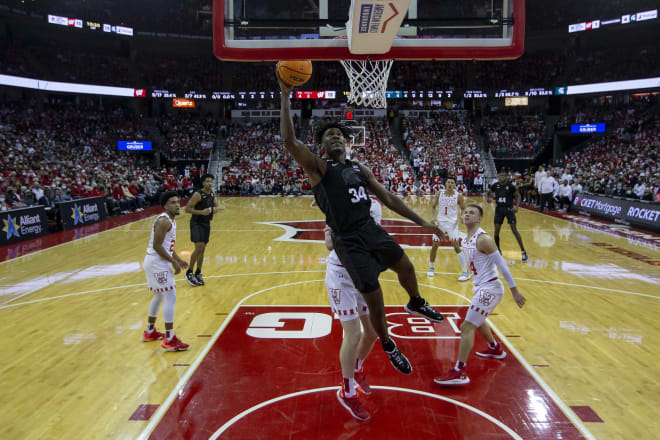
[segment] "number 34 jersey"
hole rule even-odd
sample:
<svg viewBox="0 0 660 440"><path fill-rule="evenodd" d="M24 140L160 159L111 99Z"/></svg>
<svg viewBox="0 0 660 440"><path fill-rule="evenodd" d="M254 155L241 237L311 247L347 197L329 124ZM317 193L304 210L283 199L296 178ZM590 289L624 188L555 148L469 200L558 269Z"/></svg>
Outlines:
<svg viewBox="0 0 660 440"><path fill-rule="evenodd" d="M371 221L370 212L371 202L367 193L367 176L356 162L348 160L343 163L324 159L327 165L327 170L320 183L313 187L313 192L317 203L322 212L326 215L326 222L335 234L339 234L356 231L363 225Z"/></svg>

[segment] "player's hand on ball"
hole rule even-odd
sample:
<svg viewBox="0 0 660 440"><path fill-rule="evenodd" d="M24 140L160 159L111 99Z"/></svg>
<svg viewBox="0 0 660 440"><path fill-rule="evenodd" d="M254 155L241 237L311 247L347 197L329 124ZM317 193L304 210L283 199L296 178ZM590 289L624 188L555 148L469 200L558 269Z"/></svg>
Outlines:
<svg viewBox="0 0 660 440"><path fill-rule="evenodd" d="M518 306L521 308L525 305L526 301L522 294L518 291L517 287L515 287L511 289L511 290L513 297Z"/></svg>
<svg viewBox="0 0 660 440"><path fill-rule="evenodd" d="M204 215L208 215L212 214L213 210L213 208L209 207L210 208L206 208L204 212Z"/></svg>
<svg viewBox="0 0 660 440"><path fill-rule="evenodd" d="M293 90L294 86L286 84L280 79L276 69L276 77L283 94L287 94L288 95Z"/></svg>

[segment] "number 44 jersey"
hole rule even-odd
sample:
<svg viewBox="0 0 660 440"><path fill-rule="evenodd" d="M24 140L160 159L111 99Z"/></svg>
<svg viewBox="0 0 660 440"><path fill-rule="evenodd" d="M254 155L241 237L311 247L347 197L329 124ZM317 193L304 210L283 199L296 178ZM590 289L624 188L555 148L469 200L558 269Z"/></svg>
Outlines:
<svg viewBox="0 0 660 440"><path fill-rule="evenodd" d="M326 222L332 229L334 233L339 234L356 231L363 225L371 221L370 213L371 201L367 193L367 176L357 163L347 160L343 163L325 159L327 170L320 183L313 187L313 192L318 206L326 216Z"/></svg>

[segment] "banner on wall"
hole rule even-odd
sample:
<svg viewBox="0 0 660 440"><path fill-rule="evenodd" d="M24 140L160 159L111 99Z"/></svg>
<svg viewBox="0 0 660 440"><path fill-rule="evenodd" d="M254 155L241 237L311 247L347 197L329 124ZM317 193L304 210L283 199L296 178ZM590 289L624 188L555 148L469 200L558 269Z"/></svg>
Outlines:
<svg viewBox="0 0 660 440"><path fill-rule="evenodd" d="M621 199L586 193L578 193L574 199L570 211L584 215L598 217L612 222L640 227L655 232L660 232L660 204L655 203Z"/></svg>
<svg viewBox="0 0 660 440"><path fill-rule="evenodd" d="M48 232L48 222L45 210L43 206L34 206L31 207L0 212L0 221L2 225L2 230L0 236L0 246L2 246L42 236Z"/></svg>
<svg viewBox="0 0 660 440"><path fill-rule="evenodd" d="M80 199L67 202L58 203L62 225L64 229L70 229L104 220L107 218L105 206L105 201L103 197L92 197L90 198Z"/></svg>

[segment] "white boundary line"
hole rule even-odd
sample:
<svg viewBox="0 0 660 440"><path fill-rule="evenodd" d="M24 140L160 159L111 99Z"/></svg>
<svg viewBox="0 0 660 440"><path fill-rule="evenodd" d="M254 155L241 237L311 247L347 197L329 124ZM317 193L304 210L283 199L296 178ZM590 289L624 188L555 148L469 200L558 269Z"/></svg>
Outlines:
<svg viewBox="0 0 660 440"><path fill-rule="evenodd" d="M0 310L7 308L36 303L68 297L81 295L103 291L116 290L126 288L146 285L146 283L135 284L111 287L62 295L19 303L0 306ZM660 297L641 293L604 288L593 286L540 280L521 278L517 278L518 280L545 283L565 285L590 289L594 289L614 292L656 299L660 299ZM269 275L304 273L325 273L325 270L313 270L311 271L284 271L253 273L232 274L205 276L206 279L223 278L238 276ZM458 273L452 272L435 272L436 274L455 275ZM418 284L440 290L444 289L426 284ZM185 277L174 281L181 282L185 281ZM385 279L381 281L394 281ZM422 274L426 272L416 272ZM453 292L447 291L448 292L454 294Z"/></svg>
<svg viewBox="0 0 660 440"><path fill-rule="evenodd" d="M245 301L252 297L264 292L282 287L315 282L325 282L324 280L309 280L283 284L266 288L248 295L238 302L234 308L229 314L207 344L184 374L163 403L153 415L148 424L137 439L147 439L151 432L160 421L176 397L182 390L227 325ZM573 412L543 380L493 323L487 318L489 324L517 359L568 418L588 440L597 440ZM443 291L459 297L470 303L469 299L462 295L446 289L426 284L418 284L422 286ZM381 280L388 282L398 282L398 280ZM285 305L281 307L289 307Z"/></svg>
<svg viewBox="0 0 660 440"><path fill-rule="evenodd" d="M371 386L372 389L377 389L391 391L395 391L415 394L444 401L466 409L486 419L500 428L516 440L524 440L518 434L506 425L487 413L464 403L450 398L435 394L413 389L387 386ZM335 391L340 387L326 387L320 388L305 390L277 397L256 405L240 413L220 427L208 440L216 440L228 429L236 422L248 415L268 405L290 398L318 392Z"/></svg>

